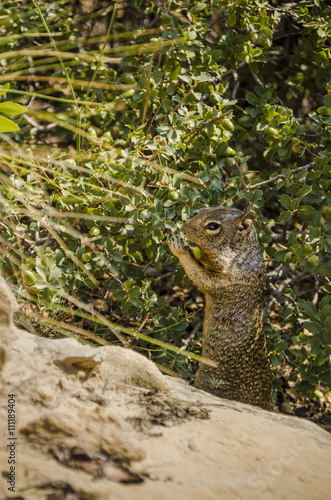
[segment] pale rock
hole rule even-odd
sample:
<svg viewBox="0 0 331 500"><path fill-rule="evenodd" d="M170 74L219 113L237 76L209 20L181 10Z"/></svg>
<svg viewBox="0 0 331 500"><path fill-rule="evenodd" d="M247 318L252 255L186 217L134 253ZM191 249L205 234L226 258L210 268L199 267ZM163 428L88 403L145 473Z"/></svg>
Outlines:
<svg viewBox="0 0 331 500"><path fill-rule="evenodd" d="M210 500L280 500L331 500L330 464L331 460L331 437L327 432L308 421L262 410L256 407L218 398L188 385L184 380L163 376L151 361L129 349L105 346L96 348L80 344L74 339L45 339L17 329L13 325L12 314L18 307L2 277L0 283L0 387L1 394L0 417L0 499L19 498L26 500L45 500L56 494L61 498L82 498L90 500ZM16 492L9 491L5 475L9 470L7 444L12 442L7 429L8 396L15 393L16 408ZM85 461L83 469L56 460L66 456L69 449L77 449L99 461ZM103 464L103 475L95 478L91 472L94 467L99 467L105 457L114 459ZM132 484L121 483L128 475L142 482ZM66 497L61 488L66 483L71 490Z"/></svg>

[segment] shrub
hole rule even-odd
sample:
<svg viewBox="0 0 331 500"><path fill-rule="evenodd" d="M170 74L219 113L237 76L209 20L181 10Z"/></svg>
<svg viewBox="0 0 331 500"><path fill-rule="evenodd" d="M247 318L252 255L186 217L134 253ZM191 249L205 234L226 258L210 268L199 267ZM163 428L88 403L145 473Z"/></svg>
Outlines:
<svg viewBox="0 0 331 500"><path fill-rule="evenodd" d="M0 178L2 270L11 281L37 329L49 335L82 333L96 342L127 342L163 366L189 378L196 367L195 362L177 353L184 344L194 354L199 353L199 341L192 335L201 325L201 298L189 282L168 249L166 238L203 207L231 201L245 195L258 215L258 231L269 272L265 325L275 377L275 389L280 390L284 378L310 398L322 398L331 386L331 308L328 253L331 243L329 232L331 91L330 64L330 14L325 2L301 1L299 5L238 0L231 2L172 2L169 13L148 1L112 11L101 2L93 12L72 12L69 4L46 2L39 8L35 2L8 2L0 20L3 32L11 19L10 34L2 42L4 52L1 81L12 83L2 89L2 102L18 102L26 107L26 113L17 120L20 130L2 137ZM127 338L124 325L133 327L135 335ZM93 34L87 32L87 19Z"/></svg>

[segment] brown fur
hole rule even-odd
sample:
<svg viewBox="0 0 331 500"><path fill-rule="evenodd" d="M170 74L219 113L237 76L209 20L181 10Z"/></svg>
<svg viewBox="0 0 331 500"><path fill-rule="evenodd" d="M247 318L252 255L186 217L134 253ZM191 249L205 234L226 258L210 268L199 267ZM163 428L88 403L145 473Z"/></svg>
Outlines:
<svg viewBox="0 0 331 500"><path fill-rule="evenodd" d="M243 213L248 203L246 199L241 198L231 207L203 208L198 214L183 225L182 230L187 239L201 250L201 259L195 259L190 250L184 243L180 236L172 236L169 245L172 253L178 257L187 274L196 286L204 293L206 301L203 335L203 355L219 364L215 368L201 362L195 381L196 386L218 396L256 405L272 410L272 390L270 369L267 357L266 343L262 326L262 297L265 286L265 267L253 223L255 216L253 212Z"/></svg>

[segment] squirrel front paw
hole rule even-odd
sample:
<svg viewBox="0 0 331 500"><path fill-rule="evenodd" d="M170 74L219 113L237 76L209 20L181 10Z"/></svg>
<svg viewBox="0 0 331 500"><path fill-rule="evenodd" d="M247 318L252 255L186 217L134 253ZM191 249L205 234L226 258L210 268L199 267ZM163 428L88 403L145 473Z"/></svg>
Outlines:
<svg viewBox="0 0 331 500"><path fill-rule="evenodd" d="M186 246L182 237L177 235L173 235L175 236L172 236L169 242L169 247L171 251L175 256L179 257L179 256L187 253L188 252L188 248L187 244Z"/></svg>

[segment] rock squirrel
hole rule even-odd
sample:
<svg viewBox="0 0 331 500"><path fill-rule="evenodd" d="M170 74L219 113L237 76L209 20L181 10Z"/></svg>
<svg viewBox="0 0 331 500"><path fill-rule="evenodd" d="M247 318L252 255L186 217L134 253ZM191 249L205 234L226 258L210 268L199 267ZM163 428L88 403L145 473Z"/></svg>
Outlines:
<svg viewBox="0 0 331 500"><path fill-rule="evenodd" d="M248 199L240 198L230 207L204 208L194 217L183 224L181 230L189 242L200 249L196 254L200 259L195 258L193 253L180 236L173 236L169 243L170 250L180 261L190 279L205 295L205 314L203 330L202 355L218 364L216 368L201 362L195 380L196 386L218 396L260 406L265 409L272 410L272 384L262 320L262 298L266 282L265 267L253 222L255 218L255 212L245 212L248 204Z"/></svg>

